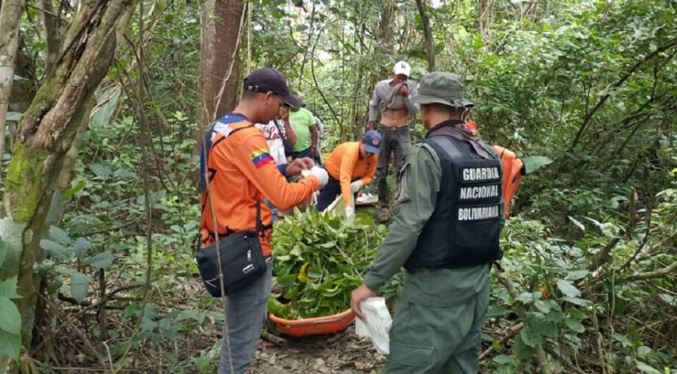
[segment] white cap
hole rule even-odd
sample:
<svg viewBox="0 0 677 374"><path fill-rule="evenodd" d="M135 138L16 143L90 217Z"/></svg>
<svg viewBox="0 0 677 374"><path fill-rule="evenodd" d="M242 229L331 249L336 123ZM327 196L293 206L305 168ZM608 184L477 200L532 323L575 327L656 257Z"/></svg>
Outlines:
<svg viewBox="0 0 677 374"><path fill-rule="evenodd" d="M408 77L410 76L411 68L409 64L407 62L403 61L398 61L395 65L393 69L393 73L397 75L401 75L399 74L405 75Z"/></svg>

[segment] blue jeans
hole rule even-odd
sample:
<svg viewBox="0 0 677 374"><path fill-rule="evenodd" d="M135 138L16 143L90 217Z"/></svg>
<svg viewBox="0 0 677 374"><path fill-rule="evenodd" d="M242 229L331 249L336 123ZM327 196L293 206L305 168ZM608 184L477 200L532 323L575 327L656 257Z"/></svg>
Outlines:
<svg viewBox="0 0 677 374"><path fill-rule="evenodd" d="M307 148L307 149L300 151L294 151L292 154L292 159L302 158L307 157L309 157L310 148Z"/></svg>
<svg viewBox="0 0 677 374"><path fill-rule="evenodd" d="M340 181L336 179L329 175L328 183L321 189L317 199L317 203L316 207L318 211L322 212L341 194L341 190ZM353 202L357 198L357 192L353 196ZM350 181L353 182L362 178L357 178Z"/></svg>
<svg viewBox="0 0 677 374"><path fill-rule="evenodd" d="M309 157L310 148L297 152L295 150L292 154L292 158L293 160L299 158ZM320 153L319 148L316 153L316 157L312 160L318 165L322 165L322 162Z"/></svg>
<svg viewBox="0 0 677 374"><path fill-rule="evenodd" d="M219 369L219 374L246 374L253 358L259 341L267 309L267 301L271 294L272 282L272 256L266 260L268 266L266 273L254 282L238 292L227 296L226 317L227 321L224 330ZM230 354L232 358L233 372L230 371L230 362L226 337L230 339Z"/></svg>

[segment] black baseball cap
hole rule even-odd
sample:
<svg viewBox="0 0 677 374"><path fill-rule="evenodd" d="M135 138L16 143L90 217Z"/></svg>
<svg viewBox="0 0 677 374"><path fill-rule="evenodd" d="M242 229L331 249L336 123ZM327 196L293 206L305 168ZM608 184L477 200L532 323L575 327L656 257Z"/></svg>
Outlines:
<svg viewBox="0 0 677 374"><path fill-rule="evenodd" d="M261 68L250 73L244 80L244 90L246 91L263 93L272 92L280 96L287 105L297 109L302 106L301 100L290 93L289 86L287 80L283 74L274 68Z"/></svg>

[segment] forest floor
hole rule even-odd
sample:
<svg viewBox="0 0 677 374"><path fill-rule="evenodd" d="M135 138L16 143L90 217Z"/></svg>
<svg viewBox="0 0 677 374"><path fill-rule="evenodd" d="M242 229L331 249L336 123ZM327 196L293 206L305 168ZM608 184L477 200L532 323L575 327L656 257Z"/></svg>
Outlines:
<svg viewBox="0 0 677 374"><path fill-rule="evenodd" d="M378 373L384 367L385 357L376 353L368 339L360 339L356 337L353 325L343 332L332 336L322 336L299 339L293 338L280 338L264 332L264 337L261 341L254 360L251 371L252 374L286 374L297 373L301 374L310 373L335 374L368 373L376 369Z"/></svg>

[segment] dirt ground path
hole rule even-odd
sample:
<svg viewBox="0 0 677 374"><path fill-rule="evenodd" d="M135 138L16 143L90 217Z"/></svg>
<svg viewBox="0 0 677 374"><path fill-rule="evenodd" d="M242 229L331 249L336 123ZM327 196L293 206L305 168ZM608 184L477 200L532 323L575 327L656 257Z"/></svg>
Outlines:
<svg viewBox="0 0 677 374"><path fill-rule="evenodd" d="M346 331L335 335L297 339L285 337L281 338L265 334L259 346L251 370L251 374L315 374L319 373L326 374L379 373L383 368L385 361L385 357L378 355L368 339L358 339L354 332L354 326L350 326Z"/></svg>

